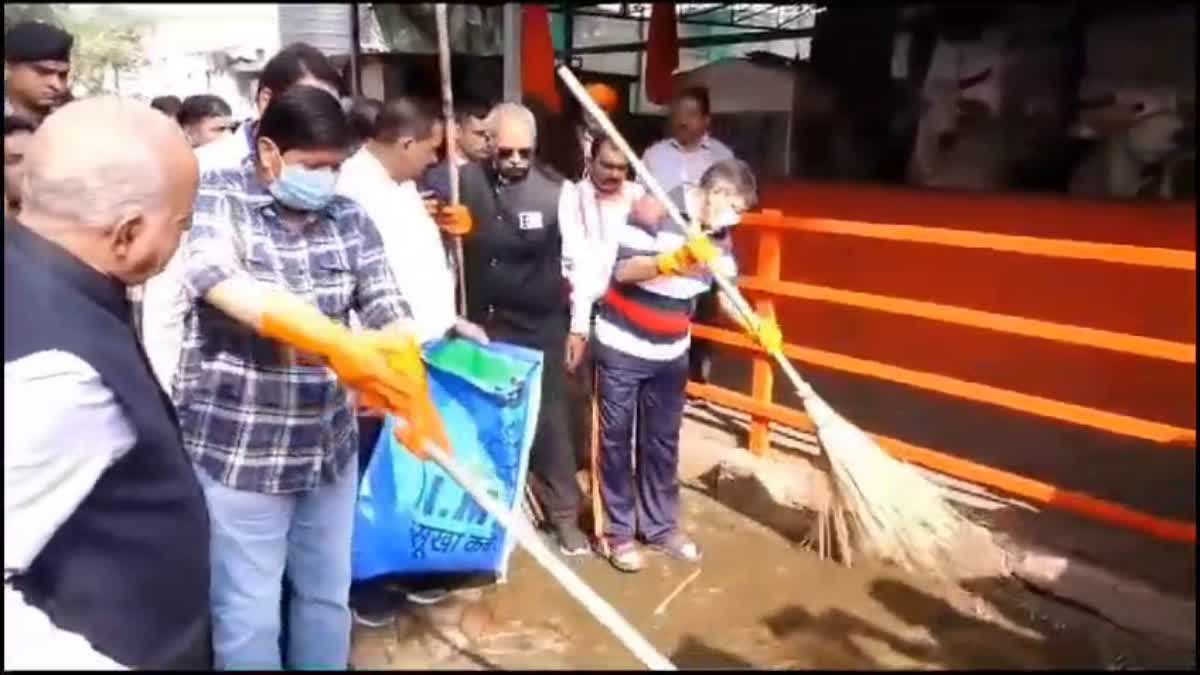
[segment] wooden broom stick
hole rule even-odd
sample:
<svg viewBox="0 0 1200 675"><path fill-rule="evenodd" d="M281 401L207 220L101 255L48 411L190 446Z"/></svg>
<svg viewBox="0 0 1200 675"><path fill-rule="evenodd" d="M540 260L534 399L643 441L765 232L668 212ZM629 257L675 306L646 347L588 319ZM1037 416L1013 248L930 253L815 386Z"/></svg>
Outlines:
<svg viewBox="0 0 1200 675"><path fill-rule="evenodd" d="M590 465L589 476L591 492L591 502L593 521L593 535L600 551L605 555L609 554L608 544L603 534L604 530L604 513L601 487L600 464L600 436L599 393L596 369L593 364L593 394L590 407L591 423L589 438L589 451Z"/></svg>
<svg viewBox="0 0 1200 675"><path fill-rule="evenodd" d="M451 58L446 3L439 3L434 6L438 40L445 137L451 205L457 205L460 201L456 135L457 131L454 115L451 70ZM465 317L467 313L466 300L466 288L462 237L457 235L453 237L454 243L454 255L458 278L458 308L460 316Z"/></svg>

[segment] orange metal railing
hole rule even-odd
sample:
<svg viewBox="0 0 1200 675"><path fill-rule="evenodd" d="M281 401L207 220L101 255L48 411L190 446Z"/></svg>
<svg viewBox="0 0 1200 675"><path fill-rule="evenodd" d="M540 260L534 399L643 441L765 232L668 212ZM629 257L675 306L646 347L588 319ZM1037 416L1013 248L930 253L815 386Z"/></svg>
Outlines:
<svg viewBox="0 0 1200 675"><path fill-rule="evenodd" d="M1098 261L1106 263L1195 272L1196 255L1194 251L1076 241L939 228L868 223L812 218L787 218L777 210L746 215L742 223L758 230L755 275L739 278L739 287L757 293L756 310L766 316L775 316L775 299L802 299L916 318L1191 365L1196 363L1196 345L910 299L782 281L782 234L790 230L1015 253L1024 255ZM1195 452L1196 430L1137 417L789 343L784 352L792 360L840 372L888 381L965 400L1158 443ZM891 438L876 436L882 447L898 458L947 475L1046 505L1169 540L1195 543L1196 524L1154 516L1117 504ZM695 326L696 337L754 353L750 396L710 384L688 383L689 393L750 414L749 449L759 455L768 449L770 422L810 431L813 425L802 412L772 402L774 381L771 362L753 343L738 333L709 326Z"/></svg>

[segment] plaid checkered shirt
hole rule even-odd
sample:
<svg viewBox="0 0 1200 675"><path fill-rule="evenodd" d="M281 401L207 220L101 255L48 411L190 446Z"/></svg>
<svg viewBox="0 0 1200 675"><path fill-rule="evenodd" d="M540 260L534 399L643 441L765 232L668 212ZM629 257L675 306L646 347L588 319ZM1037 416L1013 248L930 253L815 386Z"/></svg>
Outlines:
<svg viewBox="0 0 1200 675"><path fill-rule="evenodd" d="M316 305L326 315L348 325L352 309L367 328L379 328L411 315L391 273L377 228L356 203L339 196L301 225L282 222L276 203L256 178L249 158L238 169L214 170L202 176L185 247L184 282L189 302L183 347L173 390L185 447L201 470L228 487L262 493L288 493L309 490L338 478L357 449L356 419L346 391L329 368L301 358L283 344L263 338L201 299L214 286L239 274L290 292Z"/></svg>

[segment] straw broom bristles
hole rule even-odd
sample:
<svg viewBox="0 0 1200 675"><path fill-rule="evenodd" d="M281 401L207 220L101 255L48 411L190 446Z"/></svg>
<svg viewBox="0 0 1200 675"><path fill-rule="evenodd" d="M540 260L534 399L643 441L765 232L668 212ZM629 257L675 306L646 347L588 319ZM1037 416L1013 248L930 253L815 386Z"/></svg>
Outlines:
<svg viewBox="0 0 1200 675"><path fill-rule="evenodd" d="M979 527L950 504L944 489L924 476L914 467L890 456L868 435L847 421L809 388L803 399L806 410L816 426L816 436L829 462L834 496L826 511L819 514L818 531L824 531L823 554L829 555L829 530L833 532L833 542L845 564L851 564L853 550L863 550L911 571L919 571L945 579L958 578L955 543L971 531L979 531ZM980 556L989 552L975 550ZM990 536L980 541L990 542Z"/></svg>

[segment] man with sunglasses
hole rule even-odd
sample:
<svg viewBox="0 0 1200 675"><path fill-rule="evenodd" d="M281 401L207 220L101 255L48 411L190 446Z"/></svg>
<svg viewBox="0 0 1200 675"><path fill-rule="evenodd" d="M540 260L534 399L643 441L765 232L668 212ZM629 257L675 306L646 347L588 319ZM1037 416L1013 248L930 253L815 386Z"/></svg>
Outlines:
<svg viewBox="0 0 1200 675"><path fill-rule="evenodd" d="M461 202L469 209L475 229L464 239L466 293L469 320L482 326L491 338L540 350L544 355L540 414L530 459L534 489L564 555L583 555L591 549L578 523L580 494L575 478L576 457L571 445L567 421L566 361L569 341L579 342L580 337L568 334L571 320L568 282L577 274L571 250L564 251L564 233L560 230L559 207L564 187L563 179L534 161L537 122L529 109L517 103L500 103L490 113L496 153L490 162L465 164L461 171Z"/></svg>

